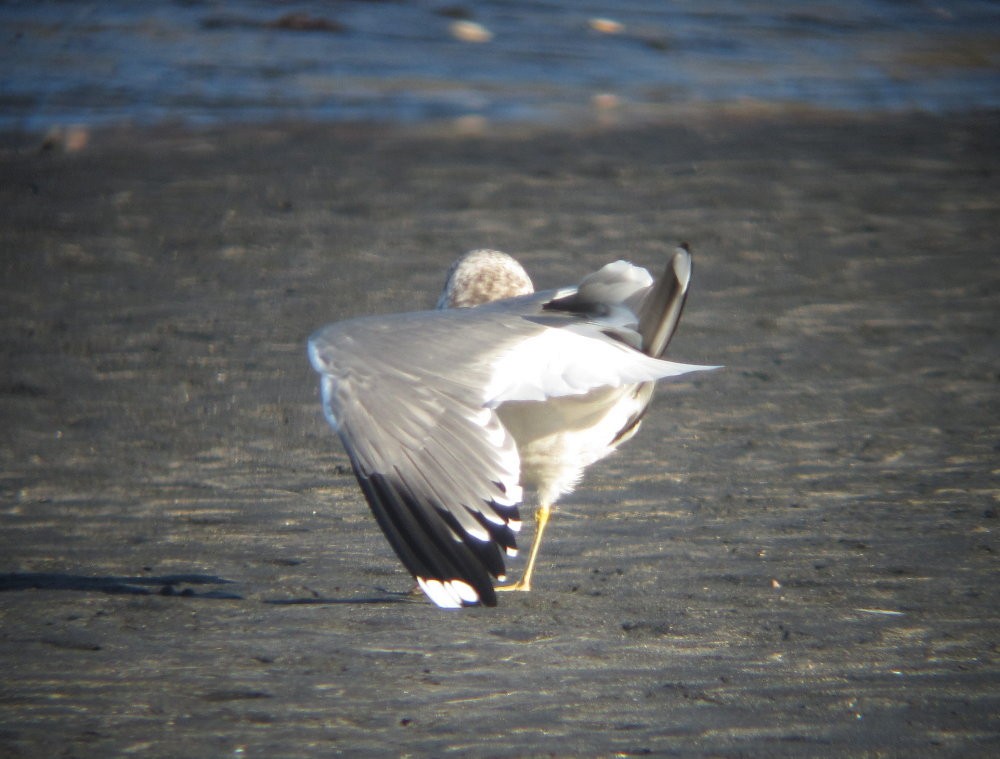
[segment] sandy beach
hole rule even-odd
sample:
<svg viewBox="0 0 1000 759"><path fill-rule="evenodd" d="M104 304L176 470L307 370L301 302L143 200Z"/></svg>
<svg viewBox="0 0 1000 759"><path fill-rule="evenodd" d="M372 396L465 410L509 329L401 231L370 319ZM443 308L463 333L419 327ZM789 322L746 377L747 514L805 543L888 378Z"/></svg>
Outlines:
<svg viewBox="0 0 1000 759"><path fill-rule="evenodd" d="M168 127L80 132L74 140L0 137L0 291L0 754L6 757L607 756L995 756L1000 750L1000 574L998 455L1000 448L1000 118L999 114L855 116L745 108L652 125L579 131L515 129L464 135L455 130L294 124L189 130ZM695 252L695 280L670 358L727 368L662 387L638 437L614 457L591 468L578 492L561 500L549 529L532 594L504 594L497 608L445 612L408 593L412 584L371 518L339 444L322 417L304 340L316 327L348 316L432 308L450 261L467 249L493 246L520 257L540 288L569 284L616 257L657 268L681 239Z"/></svg>

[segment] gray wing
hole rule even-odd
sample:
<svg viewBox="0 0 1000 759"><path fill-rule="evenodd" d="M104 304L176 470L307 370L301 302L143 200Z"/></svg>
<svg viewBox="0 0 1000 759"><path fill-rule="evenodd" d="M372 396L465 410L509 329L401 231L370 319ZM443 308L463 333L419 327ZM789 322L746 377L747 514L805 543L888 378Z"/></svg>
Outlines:
<svg viewBox="0 0 1000 759"><path fill-rule="evenodd" d="M516 553L515 533L519 526L519 461L515 443L492 409L484 408L481 395L489 367L478 358L484 347L462 340L461 313L441 311L352 320L321 329L309 340L310 358L322 377L324 411L344 443L357 479L378 522L397 555L439 607L497 603L491 577L504 577L504 555Z"/></svg>

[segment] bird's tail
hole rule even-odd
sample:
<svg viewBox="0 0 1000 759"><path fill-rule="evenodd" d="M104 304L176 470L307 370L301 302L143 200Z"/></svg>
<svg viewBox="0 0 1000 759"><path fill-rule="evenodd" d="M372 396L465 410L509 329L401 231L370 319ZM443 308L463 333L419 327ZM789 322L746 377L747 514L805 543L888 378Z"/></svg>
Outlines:
<svg viewBox="0 0 1000 759"><path fill-rule="evenodd" d="M649 356L659 358L663 356L670 341L677 328L686 298L691 277L692 265L690 250L687 243L681 243L669 261L663 274L652 286L640 306L638 331L642 339L642 349Z"/></svg>

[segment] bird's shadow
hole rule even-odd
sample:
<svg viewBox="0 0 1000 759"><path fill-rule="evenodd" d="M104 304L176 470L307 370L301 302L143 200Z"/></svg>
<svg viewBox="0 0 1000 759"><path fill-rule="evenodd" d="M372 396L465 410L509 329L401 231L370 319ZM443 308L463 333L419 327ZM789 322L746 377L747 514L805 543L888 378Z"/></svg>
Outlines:
<svg viewBox="0 0 1000 759"><path fill-rule="evenodd" d="M94 592L115 595L131 595L144 596L153 595L222 600L244 600L241 594L215 586L230 585L234 582L218 576L206 574L177 574L153 576L93 576L65 573L0 573L0 592L36 590ZM370 605L404 603L418 600L412 593L376 588L383 595L337 598L315 596L300 598L274 598L261 600L266 604L280 606L307 605Z"/></svg>
<svg viewBox="0 0 1000 759"><path fill-rule="evenodd" d="M0 591L49 590L63 590L104 593L118 595L157 595L229 600L239 600L244 597L236 593L219 588L200 589L207 586L232 584L232 581L214 575L198 574L179 574L135 577L119 576L92 576L63 573L0 573Z"/></svg>
<svg viewBox="0 0 1000 759"><path fill-rule="evenodd" d="M385 595L338 598L322 597L318 596L314 597L278 599L265 599L263 603L282 606L303 605L370 605L406 603L415 601L419 599L411 592L392 591L382 588L374 588Z"/></svg>

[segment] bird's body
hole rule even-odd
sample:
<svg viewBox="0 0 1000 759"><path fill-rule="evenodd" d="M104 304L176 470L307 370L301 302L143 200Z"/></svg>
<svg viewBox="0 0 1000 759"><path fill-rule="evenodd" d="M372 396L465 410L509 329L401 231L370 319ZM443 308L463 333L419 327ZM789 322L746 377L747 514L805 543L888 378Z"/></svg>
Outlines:
<svg viewBox="0 0 1000 759"><path fill-rule="evenodd" d="M635 434L656 380L712 367L677 364L660 359L679 318L690 274L690 257L680 249L657 284L645 270L620 260L607 265L574 288L536 293L516 261L494 251L476 251L453 265L438 310L354 319L324 327L309 339L312 365L321 373L324 411L343 441L361 488L391 545L432 601L443 607L496 603L492 578L505 579L504 555L515 555L523 485L538 492L536 535L523 579L511 588L528 589L543 530L555 499L574 488L587 466L604 457Z"/></svg>
<svg viewBox="0 0 1000 759"><path fill-rule="evenodd" d="M522 484L535 490L540 501L552 504L562 495L572 491L578 483L585 468L612 453L620 442L616 437L632 416L640 410L630 399L629 393L621 388L600 388L584 395L555 398L546 401L546 414L538 414L532 404L537 402L511 402L500 407L497 415L516 441L520 458Z"/></svg>

